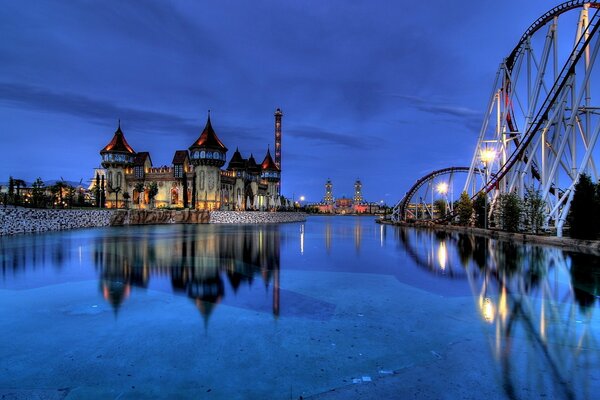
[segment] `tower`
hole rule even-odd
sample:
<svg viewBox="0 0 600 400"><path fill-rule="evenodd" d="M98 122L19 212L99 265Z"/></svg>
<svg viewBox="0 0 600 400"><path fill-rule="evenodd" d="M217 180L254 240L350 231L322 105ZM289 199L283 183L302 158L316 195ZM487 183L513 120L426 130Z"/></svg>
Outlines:
<svg viewBox="0 0 600 400"><path fill-rule="evenodd" d="M106 189L109 194L107 197L107 206L110 208L118 208L119 204L118 200L119 193L126 190L125 173L129 171L133 165L136 153L127 142L121 129L120 121L112 139L100 152L102 159L102 165L106 170ZM114 203L110 200L113 200L112 194L114 194Z"/></svg>
<svg viewBox="0 0 600 400"><path fill-rule="evenodd" d="M359 204L363 202L362 191L362 183L357 179L354 185L354 204Z"/></svg>
<svg viewBox="0 0 600 400"><path fill-rule="evenodd" d="M283 113L281 112L280 108L277 108L274 115L275 117L275 158L274 162L280 172L281 170L281 143L282 137L281 126L281 122ZM277 193L280 194L281 192L281 180L277 184Z"/></svg>
<svg viewBox="0 0 600 400"><path fill-rule="evenodd" d="M332 183L330 179L328 179L325 185L325 192L324 203L328 205L333 204L333 200Z"/></svg>
<svg viewBox="0 0 600 400"><path fill-rule="evenodd" d="M208 210L218 210L221 205L221 173L220 168L225 164L227 149L217 136L212 126L209 112L207 121L204 129L199 137L189 148L191 162L194 167L194 180L193 187L195 191L196 208Z"/></svg>
<svg viewBox="0 0 600 400"><path fill-rule="evenodd" d="M279 194L278 190L280 181L280 171L279 169L273 160L270 153L270 149L269 148L261 165L261 177L262 181L267 183L267 195L270 202L275 202L277 197Z"/></svg>

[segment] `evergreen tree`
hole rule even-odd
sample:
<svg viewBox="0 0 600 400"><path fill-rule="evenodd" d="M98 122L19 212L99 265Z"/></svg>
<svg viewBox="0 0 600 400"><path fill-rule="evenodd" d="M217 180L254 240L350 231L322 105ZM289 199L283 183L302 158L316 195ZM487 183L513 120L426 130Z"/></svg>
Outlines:
<svg viewBox="0 0 600 400"><path fill-rule="evenodd" d="M545 215L544 214L544 207L545 205L541 197L539 190L536 190L532 187L526 189L525 199L523 204L525 224L533 233L538 233L544 222Z"/></svg>
<svg viewBox="0 0 600 400"><path fill-rule="evenodd" d="M455 208L458 216L458 223L463 226L469 225L473 212L473 204L471 199L465 190L463 191L460 196Z"/></svg>
<svg viewBox="0 0 600 400"><path fill-rule="evenodd" d="M437 209L438 213L436 218L445 218L447 213L447 205L445 200L443 199L438 199L434 201L434 209Z"/></svg>
<svg viewBox="0 0 600 400"><path fill-rule="evenodd" d="M598 202L596 192L596 188L588 174L582 174L574 189L574 193L570 208L569 214L567 219L570 225L570 234L572 238L587 239L595 239L598 233L598 229L595 223L598 212Z"/></svg>
<svg viewBox="0 0 600 400"><path fill-rule="evenodd" d="M479 193L473 203L473 206L475 214L475 223L476 227L480 228L484 228L486 224L486 220L489 209L489 204L487 204L486 196L488 195L483 193Z"/></svg>
<svg viewBox="0 0 600 400"><path fill-rule="evenodd" d="M522 217L522 211L523 209L521 200L517 194L513 192L503 195L500 203L502 208L502 224L504 229L510 232L518 232L521 225Z"/></svg>

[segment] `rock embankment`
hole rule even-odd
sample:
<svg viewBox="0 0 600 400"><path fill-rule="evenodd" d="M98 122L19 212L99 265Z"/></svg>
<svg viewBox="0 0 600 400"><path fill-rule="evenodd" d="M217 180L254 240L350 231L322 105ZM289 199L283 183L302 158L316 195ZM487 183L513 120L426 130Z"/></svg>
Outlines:
<svg viewBox="0 0 600 400"><path fill-rule="evenodd" d="M0 208L0 235L7 235L61 230L90 227L136 225L169 224L206 224L210 223L231 224L256 224L299 222L306 220L306 214L293 212L247 212L225 211L175 210L102 210L95 209L79 210L32 209L16 207Z"/></svg>
<svg viewBox="0 0 600 400"><path fill-rule="evenodd" d="M210 213L210 223L246 224L254 224L277 223L299 222L306 221L306 214L297 212L251 212L229 211L214 211Z"/></svg>
<svg viewBox="0 0 600 400"><path fill-rule="evenodd" d="M10 235L14 234L53 231L90 227L110 226L111 217L114 212L110 210L99 210L95 209L91 210L49 209L32 209L17 207L8 207L4 208L0 208L0 235Z"/></svg>
<svg viewBox="0 0 600 400"><path fill-rule="evenodd" d="M209 223L209 212L196 210L117 210L111 222L111 226L134 225L171 224L178 224L176 223L186 224Z"/></svg>

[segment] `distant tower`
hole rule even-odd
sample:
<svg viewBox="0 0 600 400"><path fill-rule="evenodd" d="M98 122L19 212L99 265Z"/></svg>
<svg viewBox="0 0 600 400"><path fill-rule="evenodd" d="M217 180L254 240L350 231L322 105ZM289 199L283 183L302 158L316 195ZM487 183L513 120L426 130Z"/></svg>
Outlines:
<svg viewBox="0 0 600 400"><path fill-rule="evenodd" d="M281 126L281 122L283 113L281 112L280 108L277 108L274 115L275 117L275 158L274 163L281 172L281 141L282 137ZM281 192L281 183L280 180L277 184L277 191L279 195Z"/></svg>
<svg viewBox="0 0 600 400"><path fill-rule="evenodd" d="M357 204L361 203L363 202L362 191L362 183L359 181L361 180L356 180L355 184L354 185L355 192L354 193L354 203Z"/></svg>
<svg viewBox="0 0 600 400"><path fill-rule="evenodd" d="M324 203L328 205L333 204L333 200L332 183L330 179L328 179L325 185L325 192Z"/></svg>

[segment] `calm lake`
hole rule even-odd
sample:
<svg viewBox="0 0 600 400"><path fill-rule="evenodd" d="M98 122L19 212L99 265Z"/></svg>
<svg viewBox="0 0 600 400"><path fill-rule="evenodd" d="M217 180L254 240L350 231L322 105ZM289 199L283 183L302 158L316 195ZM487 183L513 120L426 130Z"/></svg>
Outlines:
<svg viewBox="0 0 600 400"><path fill-rule="evenodd" d="M338 392L394 384L399 398L411 396L438 398L595 398L600 391L600 258L549 247L524 246L458 234L446 234L375 224L373 217L309 217L307 222L278 225L173 225L100 228L0 238L0 398L160 398L261 399L336 398Z"/></svg>

